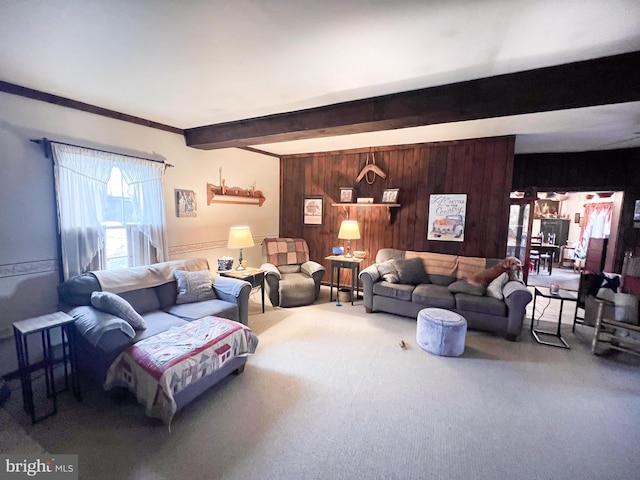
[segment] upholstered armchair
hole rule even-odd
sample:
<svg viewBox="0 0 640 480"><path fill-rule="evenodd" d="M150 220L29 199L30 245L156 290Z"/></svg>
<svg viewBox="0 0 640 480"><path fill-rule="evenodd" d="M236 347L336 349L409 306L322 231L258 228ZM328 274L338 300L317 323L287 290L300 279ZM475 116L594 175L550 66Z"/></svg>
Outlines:
<svg viewBox="0 0 640 480"><path fill-rule="evenodd" d="M269 299L273 306L288 307L307 305L313 303L318 299L321 281L325 271L325 267L316 262L310 260L308 244L304 239L296 238L265 238L262 244L263 263L261 269L266 270L266 288Z"/></svg>

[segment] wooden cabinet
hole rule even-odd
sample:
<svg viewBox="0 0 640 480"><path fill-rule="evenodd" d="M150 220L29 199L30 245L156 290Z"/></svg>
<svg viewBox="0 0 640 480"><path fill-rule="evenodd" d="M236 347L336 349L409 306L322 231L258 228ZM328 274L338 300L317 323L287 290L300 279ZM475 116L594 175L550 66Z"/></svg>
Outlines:
<svg viewBox="0 0 640 480"><path fill-rule="evenodd" d="M550 233L555 235L555 244L561 246L566 245L568 240L570 221L571 220L555 218L549 219L541 219L540 231L544 236L542 241L546 242Z"/></svg>

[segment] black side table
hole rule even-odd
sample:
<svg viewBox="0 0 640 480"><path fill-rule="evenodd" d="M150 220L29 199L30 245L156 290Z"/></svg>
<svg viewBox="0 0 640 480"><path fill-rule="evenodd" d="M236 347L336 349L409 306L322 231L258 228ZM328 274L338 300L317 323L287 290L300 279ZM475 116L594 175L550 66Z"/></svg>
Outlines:
<svg viewBox="0 0 640 480"><path fill-rule="evenodd" d="M546 345L563 348L570 349L570 347L566 341L562 338L561 333L562 312L564 303L566 301L576 302L574 318L577 316L578 300L577 296L567 291L560 290L557 294L552 294L549 288L542 290L540 286L534 289L534 294L531 324L531 332L537 342L541 344ZM549 332L537 329L534 327L535 319L535 313L536 301L538 296L549 299L553 299L560 300L560 306L558 318L557 328L556 332ZM560 344L548 342L540 339L539 335L555 336L560 342Z"/></svg>
<svg viewBox="0 0 640 480"><path fill-rule="evenodd" d="M219 271L218 273L222 276L234 278L249 282L253 289L259 287L261 290L262 313L265 313L265 291L264 287L265 275L265 271L260 269L248 267L244 270L239 270Z"/></svg>
<svg viewBox="0 0 640 480"><path fill-rule="evenodd" d="M23 406L26 412L30 414L33 424L57 413L57 393L69 390L69 379L71 384L71 389L77 400L81 400L79 381L77 375L77 357L75 349L75 334L74 319L62 311L50 314L19 321L13 323L14 336L16 347L23 399ZM52 409L48 412L36 417L35 406L33 398L32 373L40 368L44 369L47 397L52 399ZM41 365L30 365L28 346L28 336L40 333L42 345L43 361ZM60 329L62 341L62 357L57 359L51 343L51 332L57 328ZM64 387L61 391L56 388L54 373L54 365L62 362L64 369Z"/></svg>
<svg viewBox="0 0 640 480"><path fill-rule="evenodd" d="M334 275L334 271L337 271L336 288L338 297L340 286L340 269L349 269L351 272L351 286L350 290L351 296L351 304L354 305L354 290L356 299L359 295L359 281L360 265L363 260L358 258L333 255L324 258L331 261L330 284L330 301L333 301Z"/></svg>

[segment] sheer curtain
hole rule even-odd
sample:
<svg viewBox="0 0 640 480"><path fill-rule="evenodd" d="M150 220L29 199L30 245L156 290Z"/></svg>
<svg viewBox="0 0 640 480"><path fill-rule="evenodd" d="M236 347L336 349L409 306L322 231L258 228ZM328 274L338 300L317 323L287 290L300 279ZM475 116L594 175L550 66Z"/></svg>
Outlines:
<svg viewBox="0 0 640 480"><path fill-rule="evenodd" d="M134 208L140 221L140 229L149 239L152 246L156 248L158 260L163 261L167 258L162 181L164 169L164 164L111 153L51 142L51 148L54 159L54 170L61 242L62 263L61 267L65 280L85 271L104 243L104 235L101 223L107 204L107 183L114 167L120 168L124 178L134 187Z"/></svg>
<svg viewBox="0 0 640 480"><path fill-rule="evenodd" d="M139 229L149 240L151 244L156 250L157 259L161 262L166 260L166 235L162 180L164 172L164 164L157 162L152 162L140 159L128 158L126 163L118 163L124 179L133 189L133 201L134 213L140 222Z"/></svg>
<svg viewBox="0 0 640 480"><path fill-rule="evenodd" d="M601 202L599 203L584 204L585 213L581 225L581 229L580 238L606 238L610 233L611 222L613 210L613 202Z"/></svg>

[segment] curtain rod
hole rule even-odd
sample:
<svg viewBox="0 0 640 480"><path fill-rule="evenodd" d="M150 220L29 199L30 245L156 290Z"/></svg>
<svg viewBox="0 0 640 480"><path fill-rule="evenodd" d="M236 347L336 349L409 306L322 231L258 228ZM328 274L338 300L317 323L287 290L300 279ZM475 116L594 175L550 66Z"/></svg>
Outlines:
<svg viewBox="0 0 640 480"><path fill-rule="evenodd" d="M41 139L30 139L30 141L39 144L43 145L45 152L46 157L49 158L50 149L48 145L52 143L86 149L104 153L120 155L128 157L133 158L164 164L166 168L171 168L175 166L162 160L158 160L141 157L103 150L90 147L55 141L50 140L45 137Z"/></svg>

